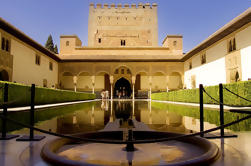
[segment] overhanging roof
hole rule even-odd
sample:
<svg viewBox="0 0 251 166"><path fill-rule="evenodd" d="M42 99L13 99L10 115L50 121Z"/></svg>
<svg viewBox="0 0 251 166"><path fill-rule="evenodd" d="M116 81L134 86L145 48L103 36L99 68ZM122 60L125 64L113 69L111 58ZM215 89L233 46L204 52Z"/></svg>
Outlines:
<svg viewBox="0 0 251 166"><path fill-rule="evenodd" d="M52 52L47 49L37 42L35 41L31 38L18 29L13 26L0 17L0 28L17 38L27 44L31 46L39 51L43 53L49 57L57 61L58 61L61 59L57 56Z"/></svg>
<svg viewBox="0 0 251 166"><path fill-rule="evenodd" d="M185 56L180 60L185 61L191 57L199 52L215 43L233 32L245 25L251 22L251 7L249 7L246 11L241 14L225 25L210 36L205 40L203 41L198 45L190 51L187 54L186 52Z"/></svg>

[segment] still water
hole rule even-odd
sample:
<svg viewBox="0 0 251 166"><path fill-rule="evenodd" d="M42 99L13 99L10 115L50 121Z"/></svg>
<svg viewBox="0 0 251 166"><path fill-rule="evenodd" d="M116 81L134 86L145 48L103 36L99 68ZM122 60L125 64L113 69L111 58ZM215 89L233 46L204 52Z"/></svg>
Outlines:
<svg viewBox="0 0 251 166"><path fill-rule="evenodd" d="M199 131L199 108L186 106L146 101L134 101L136 102L128 101L97 101L93 102L71 105L46 109L36 110L35 117L36 127L46 130L63 134L71 134L83 132L97 131L103 129L108 122L112 122L118 119L123 119L125 122L128 118L132 118L144 123L150 128L159 131L163 131L183 133L191 133ZM205 109L204 116L205 121L204 126L205 129L213 128L219 125L219 110ZM249 119L238 124L228 127L227 131L237 132L250 131L251 129L251 120ZM23 123L29 123L29 112L9 112L9 117ZM245 114L226 112L224 113L225 123L227 123L246 116ZM28 129L8 123L8 131L14 133L28 133Z"/></svg>

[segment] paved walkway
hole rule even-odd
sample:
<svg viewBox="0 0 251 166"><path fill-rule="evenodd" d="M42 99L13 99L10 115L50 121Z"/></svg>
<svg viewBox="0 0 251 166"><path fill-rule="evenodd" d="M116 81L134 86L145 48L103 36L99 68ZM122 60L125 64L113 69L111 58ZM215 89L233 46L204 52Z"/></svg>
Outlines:
<svg viewBox="0 0 251 166"><path fill-rule="evenodd" d="M51 104L37 105L36 104L35 109L38 109L47 108L60 106L69 105L83 103L94 101L100 101L100 99L94 99L96 100L91 100L79 101L69 102L59 103ZM12 108L8 108L8 111L16 112L19 111L25 111L30 110L30 106L27 106L23 107L18 107ZM4 109L0 109L0 112L4 111L2 110Z"/></svg>

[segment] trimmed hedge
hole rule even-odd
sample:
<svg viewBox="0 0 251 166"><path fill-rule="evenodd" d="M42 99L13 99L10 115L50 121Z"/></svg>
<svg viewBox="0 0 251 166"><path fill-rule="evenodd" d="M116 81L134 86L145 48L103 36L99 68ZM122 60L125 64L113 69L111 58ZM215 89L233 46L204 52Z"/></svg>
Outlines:
<svg viewBox="0 0 251 166"><path fill-rule="evenodd" d="M51 88L36 87L35 92L35 103L36 105L43 104L47 104L65 102L96 99L96 95L94 94L78 92L75 92L67 90L49 89ZM9 102L8 107L25 106L30 105L31 95L31 86L24 85L16 83L0 81L0 105L1 103L2 105L3 101L4 84L7 83L9 84L8 93L8 100Z"/></svg>
<svg viewBox="0 0 251 166"><path fill-rule="evenodd" d="M199 89L197 88L195 89L191 89L172 91L170 92L154 93L150 97L154 100L173 101L178 102L199 103ZM251 100L251 81L241 81L243 82L239 82L228 84L224 84L223 87L225 87L232 91L232 92L236 93L241 96L250 100ZM224 104L230 105L233 106L251 106L251 102L246 101L232 94L224 89L223 92L223 96ZM216 86L212 86L204 87L204 88L211 96L217 100L219 100L219 87L217 84ZM214 101L204 93L203 92L204 99L204 103L211 104L218 104Z"/></svg>

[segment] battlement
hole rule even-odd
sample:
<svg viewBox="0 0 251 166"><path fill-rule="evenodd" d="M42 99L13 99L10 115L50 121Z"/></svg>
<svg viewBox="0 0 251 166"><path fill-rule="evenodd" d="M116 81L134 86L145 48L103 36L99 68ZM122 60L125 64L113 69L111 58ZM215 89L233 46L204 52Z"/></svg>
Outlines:
<svg viewBox="0 0 251 166"><path fill-rule="evenodd" d="M120 4L122 3L114 4L115 3L110 4L104 3L105 4L97 3L98 4L91 3L89 8L88 29L88 46L103 47L111 47L142 46L158 46L158 28L157 7L157 3L149 4L151 3L127 4Z"/></svg>
<svg viewBox="0 0 251 166"><path fill-rule="evenodd" d="M151 3L153 4L148 3L142 4L144 3L139 3L138 5L134 4L134 3L130 5L128 4L126 4L122 5L121 3L117 4L117 5L113 3L109 5L109 4L106 3L102 5L101 3L97 3L96 6L94 3L90 3L90 8L97 9L114 9L112 8L118 9L122 9L122 8L126 9L130 8L134 9L138 8L136 9L152 9L157 8L157 3Z"/></svg>

